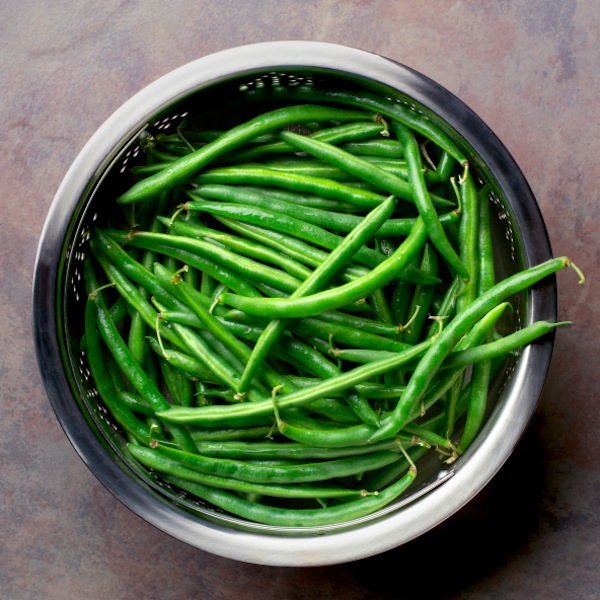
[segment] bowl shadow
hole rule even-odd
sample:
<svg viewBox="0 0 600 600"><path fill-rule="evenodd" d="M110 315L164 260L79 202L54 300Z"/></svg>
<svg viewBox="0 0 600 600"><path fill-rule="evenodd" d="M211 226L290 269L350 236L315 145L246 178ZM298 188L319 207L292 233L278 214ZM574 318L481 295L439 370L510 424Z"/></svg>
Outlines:
<svg viewBox="0 0 600 600"><path fill-rule="evenodd" d="M541 504L546 484L543 445L540 431L530 426L508 460L488 485L462 509L437 527L399 548L345 566L349 574L373 591L396 598L409 599L432 599L453 597L468 588L474 589L487 578L523 553L529 541L537 532Z"/></svg>

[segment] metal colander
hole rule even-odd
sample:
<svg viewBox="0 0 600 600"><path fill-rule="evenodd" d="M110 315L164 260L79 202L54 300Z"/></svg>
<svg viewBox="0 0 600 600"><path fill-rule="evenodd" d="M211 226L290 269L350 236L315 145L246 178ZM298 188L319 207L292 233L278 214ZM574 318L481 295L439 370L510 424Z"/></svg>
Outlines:
<svg viewBox="0 0 600 600"><path fill-rule="evenodd" d="M239 48L206 57L170 73L132 98L99 129L74 163L58 191L47 220L38 251L33 294L34 323L39 364L52 405L63 428L83 460L116 497L154 525L191 544L231 558L267 564L313 565L342 562L382 551L405 542L441 522L471 499L498 470L518 441L536 405L549 363L552 343L551 338L526 349L519 358L507 362L495 378L486 428L466 454L449 467L431 458L419 465L418 483L388 508L358 521L313 529L281 528L258 525L227 514L174 488L127 457L126 439L99 398L80 344L83 332L85 292L82 271L90 227L109 217L113 200L131 184L130 167L140 161L140 145L146 138L175 129L184 117L199 115L210 123L238 123L269 108L252 100L254 90L300 84L335 90L367 89L399 101L431 118L449 133L467 154L479 178L489 184L495 209L493 217L497 272L500 277L550 258L550 247L537 205L518 167L492 132L459 100L433 82L406 67L375 55L339 46L304 42L279 42ZM514 299L510 328L540 319L553 320L556 315L554 281L547 281Z"/></svg>

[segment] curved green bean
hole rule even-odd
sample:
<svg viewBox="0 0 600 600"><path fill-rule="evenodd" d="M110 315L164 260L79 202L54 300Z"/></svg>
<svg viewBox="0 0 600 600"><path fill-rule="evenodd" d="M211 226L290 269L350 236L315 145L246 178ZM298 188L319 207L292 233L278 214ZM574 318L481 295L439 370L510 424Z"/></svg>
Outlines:
<svg viewBox="0 0 600 600"><path fill-rule="evenodd" d="M307 509L280 508L251 502L229 492L189 482L179 478L167 478L170 482L178 486L224 510L242 517L265 524L286 527L315 527L342 523L368 515L387 506L407 489L416 477L416 469L413 464L400 479L375 495L369 496L352 501L323 508Z"/></svg>
<svg viewBox="0 0 600 600"><path fill-rule="evenodd" d="M433 377L452 348L474 323L495 306L510 296L531 286L535 283L572 264L569 258L563 256L550 259L540 264L517 273L496 284L471 303L444 328L417 366L406 386L405 390L394 410L393 417L374 434L373 441L393 436L409 421L411 413L425 393Z"/></svg>
<svg viewBox="0 0 600 600"><path fill-rule="evenodd" d="M409 265L426 240L426 228L419 218L415 226L409 235L393 255L386 259L366 275L342 285L332 288L301 298L250 298L225 292L221 296L221 301L226 304L258 316L268 316L282 318L295 318L303 316L312 316L324 311L340 308L367 296L374 291L393 280L401 271Z"/></svg>
<svg viewBox="0 0 600 600"><path fill-rule="evenodd" d="M118 203L132 203L154 197L163 191L183 182L196 173L200 168L214 160L225 152L238 147L259 135L274 131L289 124L318 120L356 121L369 119L364 113L353 111L308 104L280 108L258 116L242 124L232 128L218 138L195 151L172 162L159 172L140 181L116 199Z"/></svg>
<svg viewBox="0 0 600 600"><path fill-rule="evenodd" d="M349 234L342 241L329 255L326 260L303 281L290 296L290 299L303 297L319 290L335 276L341 267L349 261L393 212L396 202L395 198L391 196L383 202L376 208ZM240 381L240 390L244 390L265 360L273 344L283 333L288 324L287 319L274 319L267 324L251 353Z"/></svg>

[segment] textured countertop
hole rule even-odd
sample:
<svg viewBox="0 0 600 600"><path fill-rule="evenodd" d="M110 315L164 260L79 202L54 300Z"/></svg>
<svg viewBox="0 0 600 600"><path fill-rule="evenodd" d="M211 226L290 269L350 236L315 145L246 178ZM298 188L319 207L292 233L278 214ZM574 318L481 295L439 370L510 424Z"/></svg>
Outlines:
<svg viewBox="0 0 600 600"><path fill-rule="evenodd" d="M600 599L600 369L598 331L600 296L596 268L599 262L600 76L600 9L596 0L435 0L428 2L377 0L102 1L58 0L51 2L4 0L0 5L0 233L0 377L0 597L8 599L193 599L249 598L366 600L383 598ZM520 445L494 480L470 504L437 529L396 550L347 565L307 569L259 567L213 556L170 538L130 512L96 480L67 441L47 400L34 354L30 297L36 247L48 208L66 170L95 129L132 94L170 70L200 56L232 46L279 39L303 39L343 43L385 55L421 71L457 94L486 121L509 149L525 173L543 212L555 255L570 255L589 277L585 286L578 286L574 274L559 275L559 319L572 319L573 326L558 330L550 375L536 414Z"/></svg>

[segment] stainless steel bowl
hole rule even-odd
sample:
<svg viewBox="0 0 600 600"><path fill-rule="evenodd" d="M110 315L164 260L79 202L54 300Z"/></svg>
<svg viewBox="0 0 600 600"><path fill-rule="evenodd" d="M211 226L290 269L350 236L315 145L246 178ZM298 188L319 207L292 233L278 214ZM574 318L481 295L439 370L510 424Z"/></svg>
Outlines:
<svg viewBox="0 0 600 600"><path fill-rule="evenodd" d="M359 522L306 531L287 530L248 523L178 494L127 459L124 437L100 404L78 343L83 329L83 288L80 279L81 261L86 250L85 231L127 181L126 167L137 158L139 140L147 131L174 128L183 114L200 108L218 111L224 98L244 101L244 90L262 85L292 85L296 80L333 89L362 88L395 99L426 115L449 133L468 156L479 177L489 183L495 203L494 233L497 243L497 269L502 276L549 259L551 250L541 213L520 169L495 135L465 104L438 84L410 68L374 54L333 44L305 42L272 42L236 48L207 56L173 71L142 90L115 112L86 144L65 177L51 206L38 248L33 289L34 332L40 370L55 413L72 445L97 478L125 505L159 529L198 548L232 559L267 565L312 566L347 562L383 552L405 543L441 523L471 500L492 478L511 453L526 428L539 399L549 365L553 342L551 335L525 349L516 361L507 363L494 385L490 412L483 430L468 451L452 465L442 469L439 463L422 465L418 485L398 502ZM549 278L515 300L519 324L556 319L555 279Z"/></svg>

